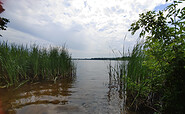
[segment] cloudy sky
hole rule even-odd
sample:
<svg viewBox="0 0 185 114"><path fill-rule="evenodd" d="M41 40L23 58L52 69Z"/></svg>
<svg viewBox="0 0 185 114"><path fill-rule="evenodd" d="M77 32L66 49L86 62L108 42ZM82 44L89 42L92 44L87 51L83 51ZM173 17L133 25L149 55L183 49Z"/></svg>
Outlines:
<svg viewBox="0 0 185 114"><path fill-rule="evenodd" d="M128 31L130 24L138 19L139 13L145 12L149 10L157 10L162 9L168 4L163 0L0 0L4 3L3 6L5 10L0 16L8 18L10 22L6 31L0 31L3 36L0 40L7 40L11 42L22 44L31 44L35 43L46 47L50 45L55 46L61 46L65 44L71 54L73 58L81 57L105 57L120 56L119 51L122 51L124 45L125 49L132 48L136 41L138 37L137 35L131 36ZM124 41L125 35L126 39ZM114 52L113 54L112 49Z"/></svg>

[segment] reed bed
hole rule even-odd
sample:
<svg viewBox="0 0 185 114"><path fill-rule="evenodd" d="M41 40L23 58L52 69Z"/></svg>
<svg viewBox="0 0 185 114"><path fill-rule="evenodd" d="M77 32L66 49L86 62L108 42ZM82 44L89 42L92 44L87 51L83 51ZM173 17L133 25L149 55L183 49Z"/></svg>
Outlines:
<svg viewBox="0 0 185 114"><path fill-rule="evenodd" d="M127 66L126 68L124 64L124 72L126 72L126 75L123 75L122 79L124 80L124 87L123 87L127 94L126 93L127 98L125 102L126 102L127 106L131 109L132 107L132 110L138 110L143 102L144 101L140 101L141 97L146 97L142 95L146 93L147 93L146 82L148 74L147 66L146 68L143 64L146 58L145 57L143 46L143 44L141 43L137 43L134 47L131 53L129 54L130 58L128 62Z"/></svg>
<svg viewBox="0 0 185 114"><path fill-rule="evenodd" d="M120 89L122 89L124 97L124 103L126 108L127 106L129 110L141 111L142 113L151 112L160 112L156 109L160 109L158 108L160 107L155 104L161 104L157 101L159 101L159 95L160 97L159 89L163 80L162 77L158 77L153 74L155 72L148 68L154 64L155 64L153 60L150 60L151 64L152 65L148 65L146 62L152 57L149 58L146 54L146 49L144 48L144 44L141 42L135 45L131 53L129 53L129 59L126 61L119 62L114 66L109 65L109 70L110 68L109 74L111 74L111 76L116 77L117 83Z"/></svg>
<svg viewBox="0 0 185 114"><path fill-rule="evenodd" d="M49 49L38 47L40 46L34 45L30 46L30 48L27 46L12 44L10 44L6 42L0 42L0 83L1 87L8 87L12 85L18 85L22 84L26 82L33 82L47 80L51 80L56 81L58 78L66 76L72 76L74 73L74 66L71 58L65 46L61 47L50 47Z"/></svg>

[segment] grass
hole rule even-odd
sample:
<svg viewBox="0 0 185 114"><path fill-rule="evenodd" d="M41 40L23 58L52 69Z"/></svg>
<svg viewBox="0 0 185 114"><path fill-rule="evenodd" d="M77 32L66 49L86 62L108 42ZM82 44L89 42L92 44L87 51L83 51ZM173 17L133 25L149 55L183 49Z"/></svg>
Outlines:
<svg viewBox="0 0 185 114"><path fill-rule="evenodd" d="M153 107L155 103L153 102L154 100L152 95L154 95L154 91L152 89L153 84L152 80L153 81L155 82L154 77L150 74L151 72L145 64L146 59L145 50L143 47L143 43L141 42L142 43L137 43L134 47L131 53L129 53L129 59L125 61L123 58L123 62L117 62L119 63L115 66L110 66L110 72L114 77L118 77L117 80L118 83L124 94L125 102L124 104L127 105L124 107L129 107L129 110L133 110L137 111L139 110L153 112L153 111L157 112L157 110Z"/></svg>
<svg viewBox="0 0 185 114"><path fill-rule="evenodd" d="M148 74L147 68L144 68L143 63L145 60L145 56L142 43L137 43L134 47L132 51L129 56L131 56L130 57L126 68L123 69L126 73L127 71L126 75L123 75L123 79L125 84L124 83L124 87L127 92L127 104L129 107L135 109L133 110L138 110L142 103L142 101L138 101L141 99L138 97L141 97L143 93L148 92L146 91L145 90L146 80L148 75L147 72Z"/></svg>
<svg viewBox="0 0 185 114"><path fill-rule="evenodd" d="M134 47L132 51L132 53L130 53L129 57L130 55L130 57L127 67L127 78L128 78L133 82L135 82L139 84L140 83L145 79L148 72L147 73L147 68L143 66L143 62L145 61L145 56L142 43L137 43Z"/></svg>
<svg viewBox="0 0 185 114"><path fill-rule="evenodd" d="M64 45L62 48L56 47L50 47L50 49L42 48L39 47L35 45L32 45L30 49L26 46L20 45L10 44L6 42L0 42L0 83L1 87L8 87L14 85L19 85L26 82L32 82L46 80L55 80L61 77L68 76L72 76L74 73L74 66L70 56Z"/></svg>

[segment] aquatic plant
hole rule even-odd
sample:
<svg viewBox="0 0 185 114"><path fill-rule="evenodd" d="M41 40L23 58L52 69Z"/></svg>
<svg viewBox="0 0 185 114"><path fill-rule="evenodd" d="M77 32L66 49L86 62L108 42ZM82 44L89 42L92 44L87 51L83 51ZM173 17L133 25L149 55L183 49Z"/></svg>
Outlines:
<svg viewBox="0 0 185 114"><path fill-rule="evenodd" d="M123 76L127 94L127 103L131 109L143 111L147 111L149 110L153 112L164 113L183 113L185 103L183 102L185 98L184 96L185 92L184 88L185 84L185 76L184 78L185 70L184 66L185 62L185 53L184 49L185 45L185 36L184 32L185 24L184 19L185 13L185 8L176 9L177 5L182 2L174 1L174 3L168 6L165 11L159 11L160 12L150 11L140 14L140 19L132 24L129 30L133 34L141 28L140 37L146 38L143 44L136 45L133 50L130 56L129 62L126 70L127 74ZM164 16L164 12L167 14ZM146 35L144 34L149 33Z"/></svg>
<svg viewBox="0 0 185 114"><path fill-rule="evenodd" d="M144 47L143 49L143 43L137 43L134 47L132 51L133 52L129 54L130 58L126 67L123 69L126 74L122 76L123 81L124 85L124 90L122 91L126 91L126 93L125 95L127 96L126 103L129 108L133 110L138 110L142 108L144 108L147 103L150 104L150 100L151 100L149 96L152 94L152 84L151 82L153 77L149 74L150 72L147 66L143 65L146 60L147 56L146 58ZM154 109L153 106L152 108ZM148 100L147 98L148 96Z"/></svg>
<svg viewBox="0 0 185 114"><path fill-rule="evenodd" d="M8 87L9 86L14 85L18 85L29 81L30 82L40 81L47 80L55 80L65 76L72 76L74 73L74 66L70 56L65 46L61 47L50 47L49 49L38 47L40 46L35 45L31 45L29 49L27 46L12 44L10 44L6 42L0 42L0 81L1 87L4 86Z"/></svg>

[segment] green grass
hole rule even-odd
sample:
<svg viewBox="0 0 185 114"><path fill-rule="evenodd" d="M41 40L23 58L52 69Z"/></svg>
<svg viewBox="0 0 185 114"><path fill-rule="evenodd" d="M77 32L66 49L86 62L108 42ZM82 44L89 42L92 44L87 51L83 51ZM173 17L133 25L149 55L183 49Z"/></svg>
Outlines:
<svg viewBox="0 0 185 114"><path fill-rule="evenodd" d="M135 45L131 53L129 53L129 59L126 60L126 61L123 59L114 66L109 65L111 75L118 78L117 79L118 83L123 92L125 96L124 97L126 98L125 101L126 106L128 106L130 110L134 110L136 111L140 110L145 111L151 111L149 112L156 111L157 113L157 110L153 107L156 102L155 103L152 101L156 99L151 95L154 95L155 94L155 90L152 88L156 88L158 87L154 86L155 81L157 84L155 85L160 84L155 80L158 80L158 76L157 78L152 75L151 71L145 63L147 59L145 52L145 50L143 47L143 43L141 42ZM145 108L144 110L142 109Z"/></svg>
<svg viewBox="0 0 185 114"><path fill-rule="evenodd" d="M129 78L132 82L141 83L143 79L145 79L146 74L147 76L147 68L144 68L143 63L145 59L145 56L142 44L139 44L139 43L135 45L132 51L132 53L130 53L130 57L127 67L127 78Z"/></svg>
<svg viewBox="0 0 185 114"><path fill-rule="evenodd" d="M72 76L74 73L74 66L70 56L64 45L62 48L56 47L50 47L50 49L42 48L39 47L35 45L32 45L30 49L26 46L20 45L10 44L6 42L0 42L0 83L1 87L4 86L8 87L9 86L14 85L18 85L25 82L32 82L46 80L55 80L61 77L68 76Z"/></svg>
<svg viewBox="0 0 185 114"><path fill-rule="evenodd" d="M118 74L120 78L119 79L121 86L123 92L124 90L125 96L125 102L126 106L128 106L130 110L139 111L159 112L158 111L159 107L155 105L161 103L158 103L160 94L160 89L162 85L161 84L163 80L162 77L155 75L154 76L154 71L150 69L154 69L155 70L156 68L151 67L155 65L152 64L156 64L151 57L146 56L146 49L142 46L144 46L142 42L135 44L131 53L129 53L129 60L128 58L127 62L122 62L117 65L119 66L113 66L112 70L113 69L115 69L116 74L114 75Z"/></svg>
<svg viewBox="0 0 185 114"><path fill-rule="evenodd" d="M135 110L137 110L137 106L139 107L141 102L138 100L140 96L143 92L144 90L143 88L146 83L145 84L145 80L147 75L147 68L144 68L143 63L145 59L145 56L143 48L142 43L137 43L134 47L132 51L129 56L130 56L127 66L124 70L125 70L126 73L127 71L126 75L123 75L124 85L124 87L127 92L127 105Z"/></svg>

